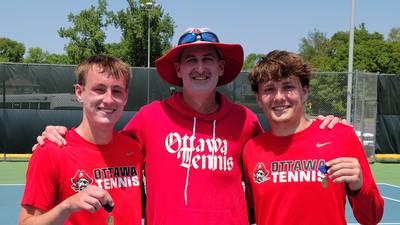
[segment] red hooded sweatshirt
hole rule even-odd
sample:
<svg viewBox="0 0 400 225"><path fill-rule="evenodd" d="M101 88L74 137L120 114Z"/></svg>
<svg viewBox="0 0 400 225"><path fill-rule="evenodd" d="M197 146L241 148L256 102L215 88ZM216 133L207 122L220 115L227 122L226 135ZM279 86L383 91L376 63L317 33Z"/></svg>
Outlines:
<svg viewBox="0 0 400 225"><path fill-rule="evenodd" d="M219 111L205 115L196 112L183 102L182 93L177 93L163 101L157 101L143 107L126 126L123 132L137 139L144 147L147 202L146 209L146 225L177 225L181 224L194 225L249 225L247 206L242 184L242 164L241 155L244 144L249 139L261 133L262 129L255 114L243 106L234 104L221 94L217 92L217 97L220 104Z"/></svg>

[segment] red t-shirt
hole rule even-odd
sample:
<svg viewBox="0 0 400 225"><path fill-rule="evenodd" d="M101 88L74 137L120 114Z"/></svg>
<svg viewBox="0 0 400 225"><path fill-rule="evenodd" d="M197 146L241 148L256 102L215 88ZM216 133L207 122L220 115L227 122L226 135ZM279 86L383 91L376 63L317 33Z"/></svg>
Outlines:
<svg viewBox="0 0 400 225"><path fill-rule="evenodd" d="M249 141L245 146L243 157L246 181L250 183L251 195L254 202L256 225L277 224L293 225L306 224L330 224L335 225L346 224L345 213L346 194L352 206L355 218L362 224L375 224L379 222L383 214L383 200L378 190L372 175L362 147L352 128L338 123L332 130L319 128L320 121L316 121L304 130L293 135L282 137L273 136L272 132L267 132ZM318 170L319 165L338 157L353 157L357 158L361 166L363 178L363 184L358 194L350 192L344 183L334 183L328 178L328 185L325 189L321 182L323 175Z"/></svg>
<svg viewBox="0 0 400 225"><path fill-rule="evenodd" d="M114 132L112 142L106 145L96 145L85 140L73 130L68 131L65 137L68 144L61 148L48 141L43 147L38 147L34 152L29 162L25 190L21 204L24 205L29 205L45 211L49 210L67 198L88 186L89 184L98 186L108 191L112 197L115 204L112 214L116 225L141 225L141 214L142 158L140 145L134 140L124 135ZM106 224L108 213L102 209L95 213L91 213L83 210L73 213L64 224Z"/></svg>

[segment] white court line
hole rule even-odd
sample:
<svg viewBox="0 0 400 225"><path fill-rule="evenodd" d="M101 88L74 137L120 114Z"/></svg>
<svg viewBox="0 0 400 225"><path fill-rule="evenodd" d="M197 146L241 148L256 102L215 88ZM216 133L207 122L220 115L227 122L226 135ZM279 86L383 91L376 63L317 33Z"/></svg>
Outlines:
<svg viewBox="0 0 400 225"><path fill-rule="evenodd" d="M400 186L390 184L384 183L377 183L377 185L384 185L396 188L399 188L400 190ZM398 202L400 203L400 200L392 198L386 197L382 195L383 198L386 199L393 201Z"/></svg>
<svg viewBox="0 0 400 225"><path fill-rule="evenodd" d="M393 187L398 188L400 188L400 186L395 185L391 184L383 183L377 183L377 185L384 185Z"/></svg>
<svg viewBox="0 0 400 225"><path fill-rule="evenodd" d="M0 186L25 186L25 184L0 184Z"/></svg>
<svg viewBox="0 0 400 225"><path fill-rule="evenodd" d="M400 200L387 197L383 196L382 197L382 198L387 199L392 201L399 202L400 204Z"/></svg>

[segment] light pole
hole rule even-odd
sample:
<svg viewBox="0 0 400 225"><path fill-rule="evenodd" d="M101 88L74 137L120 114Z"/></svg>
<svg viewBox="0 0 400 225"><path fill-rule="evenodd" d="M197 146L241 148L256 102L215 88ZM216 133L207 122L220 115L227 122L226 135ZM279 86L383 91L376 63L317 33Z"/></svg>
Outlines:
<svg viewBox="0 0 400 225"><path fill-rule="evenodd" d="M354 36L355 16L355 0L352 0L351 19L350 29L349 36L349 53L348 58L349 56L348 63L348 70L347 91L347 99L346 116L346 120L350 122L354 122L355 121L351 121L351 117L352 99L352 89L353 61L353 56L354 40Z"/></svg>
<svg viewBox="0 0 400 225"><path fill-rule="evenodd" d="M150 101L150 95L149 97L150 87L150 48L150 13L153 9L153 8L157 6L153 1L150 1L143 4L142 2L141 7L143 8L147 11L148 25L148 34L147 41L148 45L147 50L148 50L147 55L147 103L151 102Z"/></svg>

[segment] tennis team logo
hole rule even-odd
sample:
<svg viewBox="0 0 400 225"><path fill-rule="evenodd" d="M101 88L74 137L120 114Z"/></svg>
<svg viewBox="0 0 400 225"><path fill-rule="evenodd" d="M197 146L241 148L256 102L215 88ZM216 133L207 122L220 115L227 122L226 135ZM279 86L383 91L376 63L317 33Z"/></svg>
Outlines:
<svg viewBox="0 0 400 225"><path fill-rule="evenodd" d="M259 184L271 179L267 176L269 175L269 171L266 169L265 165L261 162L259 162L256 166L256 167L253 171L253 177L255 182Z"/></svg>
<svg viewBox="0 0 400 225"><path fill-rule="evenodd" d="M194 169L208 170L231 171L234 165L233 156L228 153L228 143L226 139L216 138L197 138L193 136L184 135L182 136L176 132L171 132L166 136L165 141L165 147L168 153L175 154L177 159L181 161L180 166L186 168L192 167Z"/></svg>
<svg viewBox="0 0 400 225"><path fill-rule="evenodd" d="M72 184L71 188L76 192L82 191L83 190L93 182L93 180L84 170L80 170L78 169L74 177L72 178L71 179Z"/></svg>

